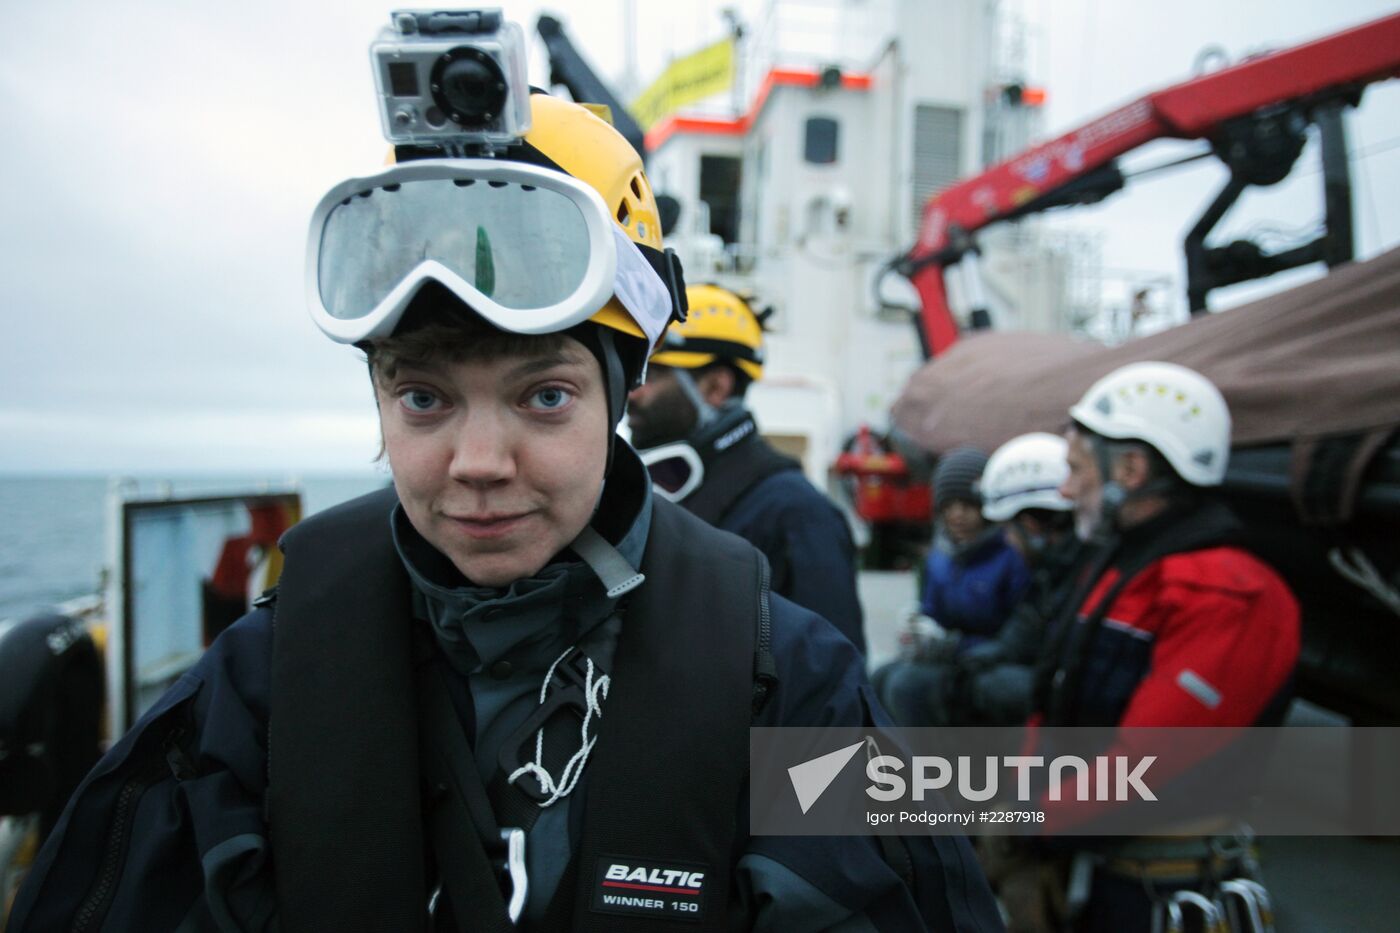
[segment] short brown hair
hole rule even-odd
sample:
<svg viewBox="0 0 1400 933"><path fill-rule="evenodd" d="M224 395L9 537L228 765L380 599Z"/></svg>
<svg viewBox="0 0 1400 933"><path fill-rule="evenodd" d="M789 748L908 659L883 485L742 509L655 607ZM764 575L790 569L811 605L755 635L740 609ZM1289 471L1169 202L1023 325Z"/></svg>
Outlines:
<svg viewBox="0 0 1400 933"><path fill-rule="evenodd" d="M471 312L436 283L427 283L406 312L394 336L361 343L375 381L394 378L400 366L440 362L457 362L556 352L563 348L565 335L561 333L526 335L500 330Z"/></svg>

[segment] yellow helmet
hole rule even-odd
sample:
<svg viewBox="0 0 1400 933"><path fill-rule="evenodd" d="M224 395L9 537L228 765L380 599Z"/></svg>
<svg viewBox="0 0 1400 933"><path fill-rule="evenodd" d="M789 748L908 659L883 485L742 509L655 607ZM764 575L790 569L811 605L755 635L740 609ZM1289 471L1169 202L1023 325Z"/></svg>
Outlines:
<svg viewBox="0 0 1400 933"><path fill-rule="evenodd" d="M602 197L618 223L635 243L658 250L663 248L657 205L639 154L615 128L587 107L537 92L531 95L531 128L524 137L525 143L567 174L595 189ZM629 335L645 339L644 332L615 297L589 320Z"/></svg>
<svg viewBox="0 0 1400 933"><path fill-rule="evenodd" d="M654 364L686 369L696 369L718 362L731 363L756 382L762 378L764 361L763 331L760 319L747 302L736 293L714 285L703 284L687 287L689 312L685 322L673 322L668 328L658 350L651 358Z"/></svg>
<svg viewBox="0 0 1400 933"><path fill-rule="evenodd" d="M588 184L600 193L619 223L634 242L661 250L662 240L655 197L644 173L641 157L615 128L587 107L543 94L533 94L531 98L532 125L524 140L570 175Z"/></svg>

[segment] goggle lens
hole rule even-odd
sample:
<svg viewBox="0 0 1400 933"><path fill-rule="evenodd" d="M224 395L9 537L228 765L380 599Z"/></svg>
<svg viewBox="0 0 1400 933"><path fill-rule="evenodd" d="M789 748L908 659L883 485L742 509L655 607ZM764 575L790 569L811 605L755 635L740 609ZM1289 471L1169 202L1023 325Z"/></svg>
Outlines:
<svg viewBox="0 0 1400 933"><path fill-rule="evenodd" d="M337 205L324 221L319 253L317 285L324 309L333 317L347 321L366 316L420 264L433 259L504 308L526 310L547 307L568 298L582 283L589 264L589 237L585 220L578 206L562 192L514 182L443 178L406 181L360 192Z"/></svg>

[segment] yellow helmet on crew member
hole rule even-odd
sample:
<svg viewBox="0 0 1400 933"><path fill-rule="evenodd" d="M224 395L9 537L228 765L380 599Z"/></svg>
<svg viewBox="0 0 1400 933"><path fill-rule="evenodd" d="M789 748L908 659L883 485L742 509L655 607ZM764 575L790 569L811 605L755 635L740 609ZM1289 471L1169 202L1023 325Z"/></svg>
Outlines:
<svg viewBox="0 0 1400 933"><path fill-rule="evenodd" d="M732 365L754 381L762 379L765 356L762 319L742 297L727 289L711 284L698 284L687 288L689 311L686 320L669 325L659 347L652 357L652 363L687 370L699 369L720 361Z"/></svg>

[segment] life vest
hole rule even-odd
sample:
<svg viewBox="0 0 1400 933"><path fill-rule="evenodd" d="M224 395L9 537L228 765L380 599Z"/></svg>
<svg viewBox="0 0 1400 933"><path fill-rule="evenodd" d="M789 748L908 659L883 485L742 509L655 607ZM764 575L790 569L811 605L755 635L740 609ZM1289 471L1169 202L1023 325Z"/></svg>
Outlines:
<svg viewBox="0 0 1400 933"><path fill-rule="evenodd" d="M581 835L548 914L576 930L726 930L732 867L744 841L736 838L738 809L748 770L748 733L755 695L756 649L767 629L767 567L761 555L739 539L711 528L675 506L656 500L641 570L647 578L619 607L623 619L597 737L588 765ZM414 677L410 582L392 543L389 520L396 496L385 489L299 523L284 538L285 563L276 604L268 747L268 819L282 931L424 930L429 885ZM481 905L453 905L455 915L469 915ZM681 915L665 905L674 900L686 905Z"/></svg>

